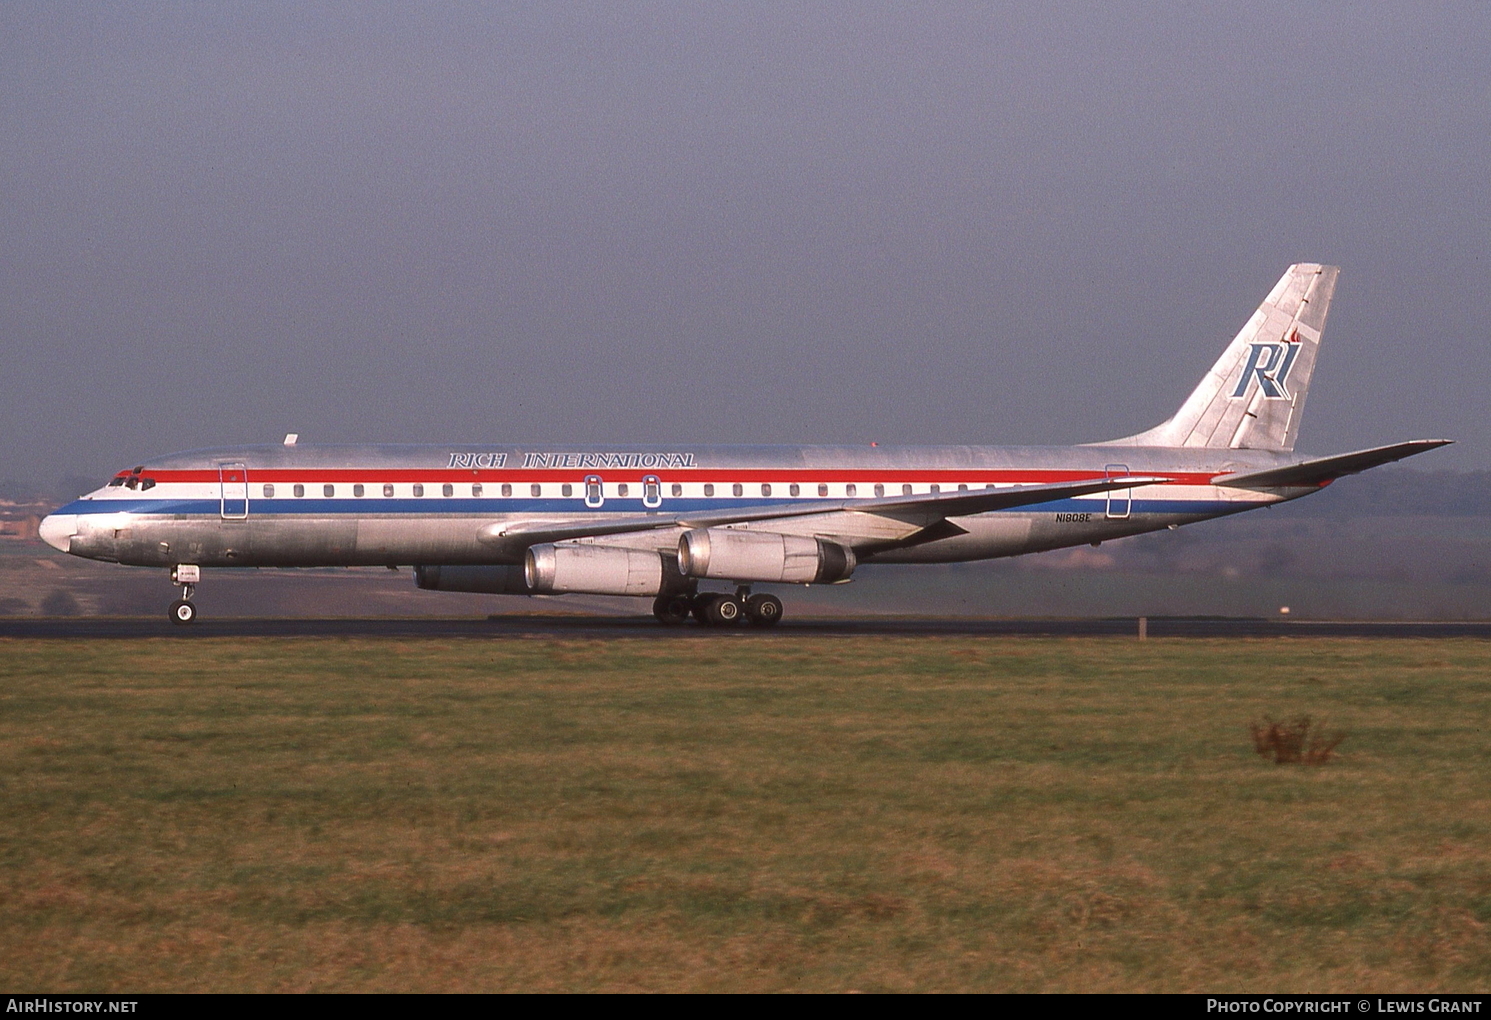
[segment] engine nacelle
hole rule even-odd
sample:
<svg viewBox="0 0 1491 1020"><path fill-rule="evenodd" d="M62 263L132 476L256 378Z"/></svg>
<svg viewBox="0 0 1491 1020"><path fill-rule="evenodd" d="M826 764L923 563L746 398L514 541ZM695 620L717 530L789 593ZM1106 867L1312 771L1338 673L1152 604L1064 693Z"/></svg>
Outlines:
<svg viewBox="0 0 1491 1020"><path fill-rule="evenodd" d="M578 544L570 545L541 544L531 547L526 553L524 571L529 589L534 593L576 593L637 596L658 595L663 585L663 557L655 551Z"/></svg>
<svg viewBox="0 0 1491 1020"><path fill-rule="evenodd" d="M852 550L818 538L720 528L686 531L679 543L679 569L684 576L742 581L809 583L831 583L847 579L856 567L857 560Z"/></svg>
<svg viewBox="0 0 1491 1020"><path fill-rule="evenodd" d="M422 589L456 592L470 592L494 594L532 594L526 582L524 567L517 565L432 565L414 567L416 583Z"/></svg>

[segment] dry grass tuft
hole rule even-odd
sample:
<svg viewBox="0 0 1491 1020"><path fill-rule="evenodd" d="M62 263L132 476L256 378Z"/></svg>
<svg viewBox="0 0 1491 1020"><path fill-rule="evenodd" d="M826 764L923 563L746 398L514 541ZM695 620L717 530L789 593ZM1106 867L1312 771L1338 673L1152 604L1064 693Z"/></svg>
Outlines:
<svg viewBox="0 0 1491 1020"><path fill-rule="evenodd" d="M1329 761L1335 749L1346 737L1346 731L1328 731L1323 722L1317 725L1306 715L1298 716L1288 722L1276 721L1266 714L1262 720L1250 723L1249 727L1256 751L1261 757L1272 757L1276 764L1297 764L1322 765Z"/></svg>

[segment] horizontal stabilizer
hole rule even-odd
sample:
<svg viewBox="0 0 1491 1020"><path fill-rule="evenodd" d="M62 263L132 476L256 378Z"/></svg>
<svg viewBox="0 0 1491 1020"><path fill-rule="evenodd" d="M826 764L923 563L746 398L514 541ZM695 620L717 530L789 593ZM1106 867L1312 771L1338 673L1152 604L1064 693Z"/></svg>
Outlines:
<svg viewBox="0 0 1491 1020"><path fill-rule="evenodd" d="M1338 478L1397 461L1450 444L1451 440L1416 440L1397 444L1308 461L1275 469L1221 476L1213 480L1214 484L1228 487L1249 489L1322 486Z"/></svg>

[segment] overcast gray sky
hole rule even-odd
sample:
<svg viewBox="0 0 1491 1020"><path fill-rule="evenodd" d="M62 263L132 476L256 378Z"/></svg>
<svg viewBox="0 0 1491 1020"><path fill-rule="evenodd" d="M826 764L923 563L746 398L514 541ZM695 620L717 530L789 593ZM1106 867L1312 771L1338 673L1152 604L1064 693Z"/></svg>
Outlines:
<svg viewBox="0 0 1491 1020"><path fill-rule="evenodd" d="M1414 437L1459 438L1432 466L1490 468L1491 370L1491 3L1354 3L846 4L7 4L0 8L0 338L0 476L46 482L68 473L103 474L152 454L208 445L275 441L292 429L309 441L1080 443L1138 431L1168 416L1292 260L1343 265L1300 444L1319 454Z"/></svg>

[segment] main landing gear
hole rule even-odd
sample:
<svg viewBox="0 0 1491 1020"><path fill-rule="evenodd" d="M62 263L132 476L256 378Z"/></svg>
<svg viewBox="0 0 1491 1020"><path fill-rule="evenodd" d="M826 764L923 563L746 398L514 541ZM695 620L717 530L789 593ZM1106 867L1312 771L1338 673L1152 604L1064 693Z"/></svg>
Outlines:
<svg viewBox="0 0 1491 1020"><path fill-rule="evenodd" d="M169 614L173 622L180 625L193 623L197 618L197 610L191 599L194 593L194 585L200 582L200 567L196 565L178 565L172 568L171 575L172 583L182 588L182 597L170 605Z"/></svg>
<svg viewBox="0 0 1491 1020"><path fill-rule="evenodd" d="M743 621L755 627L771 627L780 621L784 609L781 600L770 594L751 594L748 586L741 585L734 594L711 593L660 595L654 604L654 615L664 625L679 625L691 615L702 625L716 627L736 626Z"/></svg>

